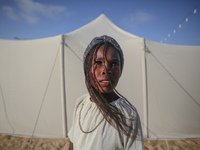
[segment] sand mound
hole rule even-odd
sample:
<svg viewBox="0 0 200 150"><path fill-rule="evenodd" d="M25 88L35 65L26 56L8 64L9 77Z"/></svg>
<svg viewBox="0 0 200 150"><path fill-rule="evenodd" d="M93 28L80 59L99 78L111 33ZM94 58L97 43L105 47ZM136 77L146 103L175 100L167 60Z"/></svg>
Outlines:
<svg viewBox="0 0 200 150"><path fill-rule="evenodd" d="M30 146L30 150L68 150L69 146L69 140L68 138L64 139L57 139L37 138L33 138ZM27 150L29 144L30 138L26 137L20 137L3 134L0 134L0 150ZM169 140L168 142L170 150L200 150L200 139L187 139L183 140ZM146 150L167 150L167 145L165 141L161 140L145 140L144 142Z"/></svg>

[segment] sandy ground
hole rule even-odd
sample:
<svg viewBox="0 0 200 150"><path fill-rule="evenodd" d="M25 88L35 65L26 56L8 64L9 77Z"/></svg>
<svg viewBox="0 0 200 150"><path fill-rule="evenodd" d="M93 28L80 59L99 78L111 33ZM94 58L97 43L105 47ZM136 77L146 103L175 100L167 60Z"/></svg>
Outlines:
<svg viewBox="0 0 200 150"><path fill-rule="evenodd" d="M33 138L30 146L30 150L68 150L69 146L69 140L68 138L64 139L51 139L37 138ZM30 138L26 137L20 137L3 134L0 134L0 150L27 150L29 144ZM199 139L195 139L175 140L170 140L168 141L169 147L170 150L200 150L200 138ZM167 145L165 141L159 140L145 140L144 142L145 146L145 150L167 150Z"/></svg>

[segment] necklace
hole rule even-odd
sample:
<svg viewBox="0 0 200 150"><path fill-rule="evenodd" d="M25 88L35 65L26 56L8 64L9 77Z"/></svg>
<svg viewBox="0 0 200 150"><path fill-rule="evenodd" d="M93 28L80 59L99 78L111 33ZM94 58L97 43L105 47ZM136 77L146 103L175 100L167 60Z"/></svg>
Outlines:
<svg viewBox="0 0 200 150"><path fill-rule="evenodd" d="M97 124L97 126L90 131L85 131L83 130L80 122L81 118L81 112L83 108L84 104L82 104L79 114L79 125L80 129L82 132L87 134L92 132L103 122L104 118Z"/></svg>

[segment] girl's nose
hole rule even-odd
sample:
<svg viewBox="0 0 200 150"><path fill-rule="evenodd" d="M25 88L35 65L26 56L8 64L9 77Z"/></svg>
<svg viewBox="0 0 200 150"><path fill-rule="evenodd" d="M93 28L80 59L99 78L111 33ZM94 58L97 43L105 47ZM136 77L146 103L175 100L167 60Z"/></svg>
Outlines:
<svg viewBox="0 0 200 150"><path fill-rule="evenodd" d="M105 65L102 69L102 74L106 74L111 75L112 73L112 72L108 65Z"/></svg>

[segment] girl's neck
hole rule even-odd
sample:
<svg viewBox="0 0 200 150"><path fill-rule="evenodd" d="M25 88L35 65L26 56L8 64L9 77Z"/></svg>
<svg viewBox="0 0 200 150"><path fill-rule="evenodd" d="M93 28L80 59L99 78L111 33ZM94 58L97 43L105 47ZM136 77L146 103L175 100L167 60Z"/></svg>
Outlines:
<svg viewBox="0 0 200 150"><path fill-rule="evenodd" d="M108 100L107 101L111 103L112 102L120 98L113 90L111 93L102 93L103 97L104 97ZM93 99L91 96L91 100L93 103Z"/></svg>

